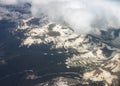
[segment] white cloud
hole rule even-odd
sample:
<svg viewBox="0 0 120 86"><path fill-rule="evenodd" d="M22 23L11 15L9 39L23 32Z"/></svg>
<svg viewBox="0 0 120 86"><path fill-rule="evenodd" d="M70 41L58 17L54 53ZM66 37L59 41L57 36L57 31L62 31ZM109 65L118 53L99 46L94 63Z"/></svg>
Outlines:
<svg viewBox="0 0 120 86"><path fill-rule="evenodd" d="M0 0L0 3L7 4L16 4L17 2L17 0Z"/></svg>
<svg viewBox="0 0 120 86"><path fill-rule="evenodd" d="M77 32L80 33L86 33L93 29L93 28L104 29L113 27L114 28L119 28L120 26L120 7L120 0L25 0L32 3L32 9L31 9L34 16L39 16L40 11L41 12L45 12L44 13L49 16L49 18L53 20L54 21L61 22L65 22ZM6 0L10 3L18 1L19 2L24 2L24 0Z"/></svg>

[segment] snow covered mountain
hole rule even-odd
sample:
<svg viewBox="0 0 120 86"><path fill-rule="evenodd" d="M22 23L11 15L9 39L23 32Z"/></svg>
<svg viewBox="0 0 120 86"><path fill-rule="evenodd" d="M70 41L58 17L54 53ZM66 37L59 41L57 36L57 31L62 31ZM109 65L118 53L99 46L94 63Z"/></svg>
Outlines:
<svg viewBox="0 0 120 86"><path fill-rule="evenodd" d="M107 31L102 30L92 33L85 35L81 34L81 35L76 34L73 29L66 25L63 25L49 20L49 18L43 14L40 15L42 16L38 18L31 15L29 10L30 4L25 4L25 5L21 7L7 6L1 5L0 8L0 21L3 20L9 20L13 22L16 22L16 28L9 32L19 40L21 41L21 43L18 47L23 47L30 48L31 46L38 45L48 45L50 46L50 50L58 49L62 49L65 51L58 51L58 53L66 53L67 56L65 62L66 68L82 68L82 74L80 73L76 74L80 76L80 78L76 79L71 79L69 76L68 78L64 77L57 77L51 80L44 83L40 83L35 85L36 86L90 86L119 86L120 78L120 29L111 29L105 30ZM0 60L0 64L4 62L3 60ZM49 53L44 53L45 56ZM6 10L5 12L2 10ZM27 9L28 11L25 10Z"/></svg>
<svg viewBox="0 0 120 86"><path fill-rule="evenodd" d="M52 23L54 22L49 22L46 24L38 26L37 27L33 25L34 26L29 26L28 24L29 22L34 20L35 18L34 17L24 20L23 21L23 25L18 27L16 31L23 31L24 36L25 36L23 40L22 39L21 47L23 46L27 46L28 48L33 45L46 44L51 44L51 50L53 49L57 49L64 48L66 53L68 54L68 56L65 63L67 68L74 67L81 67L85 68L85 71L83 75L83 79L87 80L96 81L105 81L105 86L109 86L113 84L113 80L114 81L119 79L118 74L120 71L120 51L119 47L115 47L119 45L117 45L115 46L107 42L108 38L106 37L107 40L103 40L106 38L102 35L98 36L100 37L91 34L85 35L79 35L75 34L73 30L70 28L66 26L60 24ZM114 37L113 41L114 40L119 41L119 37ZM118 84L118 81L116 81L115 86ZM62 53L64 52L60 52L58 53ZM104 38L101 37L103 36ZM54 85L57 86L59 85ZM63 85L66 86L68 85ZM44 21L44 18L43 19Z"/></svg>

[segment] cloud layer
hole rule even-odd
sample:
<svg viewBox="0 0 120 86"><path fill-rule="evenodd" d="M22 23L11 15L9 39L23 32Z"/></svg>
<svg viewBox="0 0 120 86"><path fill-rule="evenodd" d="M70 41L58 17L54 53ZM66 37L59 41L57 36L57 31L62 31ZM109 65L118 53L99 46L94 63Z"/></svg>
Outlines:
<svg viewBox="0 0 120 86"><path fill-rule="evenodd" d="M72 28L78 33L87 33L92 30L95 29L101 29L116 28L120 28L120 0L25 0L4 0L4 3L11 4L19 2L30 2L32 5L31 11L34 16L40 16L41 11L42 12L47 15L50 19L56 22L64 23L62 22L64 22Z"/></svg>

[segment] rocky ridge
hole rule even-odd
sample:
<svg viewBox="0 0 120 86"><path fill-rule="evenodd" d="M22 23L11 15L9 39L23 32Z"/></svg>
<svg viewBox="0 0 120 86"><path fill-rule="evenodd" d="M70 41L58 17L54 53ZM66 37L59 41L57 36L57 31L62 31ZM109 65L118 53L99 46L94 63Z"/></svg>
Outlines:
<svg viewBox="0 0 120 86"><path fill-rule="evenodd" d="M39 45L41 44L50 45L50 49L58 49L63 48L65 51L68 57L66 57L65 63L67 68L84 68L83 74L82 75L80 79L74 79L74 80L70 78L60 77L53 79L50 81L36 85L37 86L62 86L60 85L67 86L87 86L85 85L90 86L89 85L93 86L94 85L90 83L94 83L97 86L100 83L104 83L100 86L119 86L120 77L119 72L120 74L120 50L119 46L120 42L120 33L119 29L113 30L115 29L110 29L106 31L103 30L99 31L99 35L97 34L78 35L69 27L61 24L50 21L46 16L42 14L40 18L36 18L31 16L30 11L30 4L26 3L28 4L26 4L22 6L8 6L0 5L0 20L8 20L16 22L17 26L14 30L15 31L11 31L13 35L15 35L17 39L21 40L21 44L20 47L25 47L29 48L34 45ZM6 63L5 62L5 61L1 59L0 60L0 64ZM21 32L22 36L22 37L16 34ZM31 76L27 78L33 78L33 76ZM73 81L72 85L69 81ZM62 51L58 53L63 53ZM27 8L27 13L26 11ZM47 54L46 52L45 55Z"/></svg>
<svg viewBox="0 0 120 86"><path fill-rule="evenodd" d="M28 48L33 45L38 44L46 44L46 45L51 43L51 49L55 49L64 48L67 54L69 54L67 58L65 63L67 68L76 67L81 67L85 68L86 72L84 72L83 77L83 79L87 80L96 81L104 81L105 85L105 86L109 86L112 85L114 80L116 80L118 81L119 79L118 73L120 72L120 49L111 45L110 45L103 40L90 34L86 35L81 35L75 34L73 30L66 26L52 22L48 22L48 23L44 25L40 25L39 27L32 27L27 24L31 19L35 19L34 18L30 18L26 20L23 20L23 25L18 27L16 31L26 31L24 34L25 38L22 41L21 46L27 46ZM114 86L118 86L118 82L117 81ZM58 86L60 85L56 85L54 86ZM65 86L67 86L66 84Z"/></svg>

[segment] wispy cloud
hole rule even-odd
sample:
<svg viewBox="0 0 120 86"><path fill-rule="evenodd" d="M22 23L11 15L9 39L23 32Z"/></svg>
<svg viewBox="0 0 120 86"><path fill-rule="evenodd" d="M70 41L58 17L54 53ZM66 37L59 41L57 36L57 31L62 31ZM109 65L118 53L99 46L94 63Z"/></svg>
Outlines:
<svg viewBox="0 0 120 86"><path fill-rule="evenodd" d="M93 29L95 28L100 29L117 28L119 28L120 26L120 0L26 0L26 1L26 2L30 2L32 5L31 11L34 16L40 16L40 13L43 12L47 15L48 15L48 17L54 21L59 22L64 22L74 29L76 32L81 33L87 33ZM8 0L4 0L4 3L9 3L24 2L25 0Z"/></svg>

